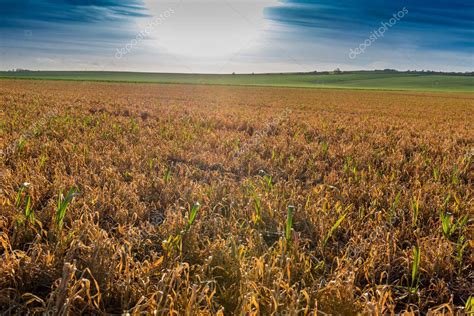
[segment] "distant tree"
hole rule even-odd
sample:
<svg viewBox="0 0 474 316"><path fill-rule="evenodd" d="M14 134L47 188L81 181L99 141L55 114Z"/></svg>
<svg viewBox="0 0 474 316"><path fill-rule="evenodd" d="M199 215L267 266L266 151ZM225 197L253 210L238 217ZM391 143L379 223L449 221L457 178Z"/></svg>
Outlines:
<svg viewBox="0 0 474 316"><path fill-rule="evenodd" d="M233 72L232 75L235 75L235 72Z"/></svg>
<svg viewBox="0 0 474 316"><path fill-rule="evenodd" d="M337 67L334 71L335 74L340 74L341 72L342 71L338 68Z"/></svg>

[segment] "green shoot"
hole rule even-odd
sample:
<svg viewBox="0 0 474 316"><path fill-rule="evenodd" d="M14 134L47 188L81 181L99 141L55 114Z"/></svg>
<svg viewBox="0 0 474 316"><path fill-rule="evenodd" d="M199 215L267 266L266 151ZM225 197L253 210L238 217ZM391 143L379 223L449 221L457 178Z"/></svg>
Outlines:
<svg viewBox="0 0 474 316"><path fill-rule="evenodd" d="M15 201L15 206L18 207L19 207L20 203L21 203L22 189L20 189L17 194Z"/></svg>
<svg viewBox="0 0 474 316"><path fill-rule="evenodd" d="M448 195L445 199L442 206L444 208L447 206L451 199L451 195L449 193Z"/></svg>
<svg viewBox="0 0 474 316"><path fill-rule="evenodd" d="M452 174L451 180L452 184L456 185L459 184L459 170L457 166L454 166L454 168Z"/></svg>
<svg viewBox="0 0 474 316"><path fill-rule="evenodd" d="M466 315L470 315L474 314L474 297L470 295L466 302L465 307L465 313Z"/></svg>
<svg viewBox="0 0 474 316"><path fill-rule="evenodd" d="M272 149L271 159L273 162L276 158L276 153L275 149Z"/></svg>
<svg viewBox="0 0 474 316"><path fill-rule="evenodd" d="M311 199L311 194L308 194L306 200L305 205L305 209L308 209L310 205Z"/></svg>
<svg viewBox="0 0 474 316"><path fill-rule="evenodd" d="M55 215L55 220L58 230L62 230L63 223L66 213L67 208L71 201L72 201L76 194L76 192L75 188L71 188L65 196L61 193L59 194L58 203L58 204Z"/></svg>
<svg viewBox="0 0 474 316"><path fill-rule="evenodd" d="M466 241L464 236L461 236L456 244L457 251L456 258L457 263L458 261L459 266L459 270L462 270L463 262L463 257L465 249L469 246L469 245L468 241Z"/></svg>
<svg viewBox="0 0 474 316"><path fill-rule="evenodd" d="M393 218L396 211L398 207L400 200L401 195L401 191L399 191L396 196L390 208L389 216L388 221L390 223L392 223Z"/></svg>
<svg viewBox="0 0 474 316"><path fill-rule="evenodd" d="M345 158L345 160L343 168L345 173L348 173L350 169L350 165L352 164L352 158L349 156Z"/></svg>
<svg viewBox="0 0 474 316"><path fill-rule="evenodd" d="M419 198L415 198L415 196L412 200L411 207L412 205L412 227L416 227L417 225L418 216L419 212Z"/></svg>
<svg viewBox="0 0 474 316"><path fill-rule="evenodd" d="M149 170L152 171L154 166L154 160L153 158L149 158L148 163Z"/></svg>
<svg viewBox="0 0 474 316"><path fill-rule="evenodd" d="M45 155L41 155L40 158L39 162L39 166L42 168L45 164L47 160L47 157Z"/></svg>
<svg viewBox="0 0 474 316"><path fill-rule="evenodd" d="M357 166L354 165L351 170L354 176L354 180L355 178L357 181L358 177L358 173Z"/></svg>
<svg viewBox="0 0 474 316"><path fill-rule="evenodd" d="M134 118L131 118L130 121L131 127L131 131L135 133L138 132L139 128L139 126L137 122Z"/></svg>
<svg viewBox="0 0 474 316"><path fill-rule="evenodd" d="M269 192L273 189L272 177L268 175L264 175L266 176L263 176L264 182L265 180L266 187L266 191Z"/></svg>
<svg viewBox="0 0 474 316"><path fill-rule="evenodd" d="M443 235L449 240L454 233L457 229L463 230L462 229L465 225L467 223L468 217L467 215L462 217L456 221L453 220L453 217L451 213L445 212L447 213L441 213L440 216L441 223Z"/></svg>
<svg viewBox="0 0 474 316"><path fill-rule="evenodd" d="M17 194L15 201L15 205L16 207L20 207L20 206L22 199L23 192L30 186L30 183L26 182L24 182L21 186Z"/></svg>
<svg viewBox="0 0 474 316"><path fill-rule="evenodd" d="M323 242L323 246L325 247L327 243L333 234L335 230L339 227L344 220L347 215L347 213L342 215L341 215L335 223L331 228L327 234Z"/></svg>
<svg viewBox="0 0 474 316"><path fill-rule="evenodd" d="M35 217L34 212L31 208L31 199L29 195L28 194L27 201L25 209L25 216L26 220L33 224L35 221Z"/></svg>
<svg viewBox="0 0 474 316"><path fill-rule="evenodd" d="M22 194L24 190L23 186L18 192L15 200L15 206L18 207L20 206L22 198Z"/></svg>
<svg viewBox="0 0 474 316"><path fill-rule="evenodd" d="M287 211L287 216L285 230L285 238L288 244L291 242L292 238L292 233L293 219L295 207L293 205L289 205Z"/></svg>
<svg viewBox="0 0 474 316"><path fill-rule="evenodd" d="M165 183L168 183L171 178L171 170L168 168L167 168L164 173L164 174L163 178Z"/></svg>
<svg viewBox="0 0 474 316"><path fill-rule="evenodd" d="M419 276L419 268L421 259L421 255L420 250L418 246L413 247L413 258L411 276L411 291L414 292L418 288Z"/></svg>
<svg viewBox="0 0 474 316"><path fill-rule="evenodd" d="M183 238L187 233L193 224L196 218L198 212L200 208L200 203L196 202L191 209L189 217L187 222L185 228L175 235L170 235L167 239L162 242L163 247L168 254L174 250L178 250L180 255L182 254L183 242Z"/></svg>
<svg viewBox="0 0 474 316"><path fill-rule="evenodd" d="M18 224L24 224L25 220L28 222L31 222L29 223L34 224L35 220L35 217L34 212L31 207L31 198L27 193L26 198L26 202L24 212L24 217L20 216L20 217L18 220ZM16 204L18 208L20 206L21 198L19 203L18 200Z"/></svg>
<svg viewBox="0 0 474 316"><path fill-rule="evenodd" d="M35 221L35 217L34 212L31 207L31 199L30 195L26 192L26 202L24 211L24 215L26 220L33 224ZM21 186L16 196L15 202L15 206L19 208L22 205L23 193L28 188L30 184L26 182L21 185ZM19 223L23 223L23 219L19 219Z"/></svg>
<svg viewBox="0 0 474 316"><path fill-rule="evenodd" d="M252 215L252 219L254 223L255 224L256 224L261 221L261 200L256 194L254 197L254 206L255 214Z"/></svg>
<svg viewBox="0 0 474 316"><path fill-rule="evenodd" d="M17 145L19 153L20 152L22 152L26 144L26 139L22 138L18 141L18 145Z"/></svg>
<svg viewBox="0 0 474 316"><path fill-rule="evenodd" d="M434 167L433 168L433 177L435 181L438 181L440 178L440 172L438 167L436 166Z"/></svg>
<svg viewBox="0 0 474 316"><path fill-rule="evenodd" d="M189 218L183 233L184 234L188 232L194 222L197 215L199 208L200 210L200 206L199 202L196 202L191 209Z"/></svg>
<svg viewBox="0 0 474 316"><path fill-rule="evenodd" d="M440 216L442 227L443 235L447 238L449 238L453 232L451 223L452 219L452 215L449 213L441 213Z"/></svg>
<svg viewBox="0 0 474 316"><path fill-rule="evenodd" d="M327 142L323 142L321 145L321 149L322 155L323 157L327 157L329 145Z"/></svg>

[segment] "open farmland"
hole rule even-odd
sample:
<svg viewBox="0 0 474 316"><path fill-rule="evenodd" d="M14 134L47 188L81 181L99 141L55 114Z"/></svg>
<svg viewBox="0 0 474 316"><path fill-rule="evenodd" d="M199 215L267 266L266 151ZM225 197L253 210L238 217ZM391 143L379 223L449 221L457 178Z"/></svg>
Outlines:
<svg viewBox="0 0 474 316"><path fill-rule="evenodd" d="M138 83L189 84L224 85L292 87L317 88L348 89L387 90L445 92L474 92L474 76L465 74L449 74L413 72L377 71L359 71L336 73L283 73L261 74L206 74L125 72L81 71L40 71L0 72L0 79L66 80L75 81L131 82Z"/></svg>
<svg viewBox="0 0 474 316"><path fill-rule="evenodd" d="M389 92L282 88L2 80L0 87L1 164L0 193L0 310L7 313L46 312L92 313L223 314L299 314L316 315L316 311L335 314L377 314L398 312L463 314L474 310L472 299L473 280L474 138L474 94L454 93Z"/></svg>

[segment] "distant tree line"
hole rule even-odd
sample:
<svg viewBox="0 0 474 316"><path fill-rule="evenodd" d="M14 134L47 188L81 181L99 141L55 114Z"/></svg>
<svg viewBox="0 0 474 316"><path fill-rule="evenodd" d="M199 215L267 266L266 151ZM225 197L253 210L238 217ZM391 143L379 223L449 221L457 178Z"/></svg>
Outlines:
<svg viewBox="0 0 474 316"><path fill-rule="evenodd" d="M379 69L371 70L365 70L347 71L343 71L337 68L333 71L323 71L301 72L296 74L309 74L307 75L316 74L346 74L369 73L388 73L411 74L428 74L445 75L468 76L474 76L474 72L447 72L427 70L411 70L401 71L394 69L387 69L377 70Z"/></svg>
<svg viewBox="0 0 474 316"><path fill-rule="evenodd" d="M9 72L31 72L31 70L19 68L15 68L13 69L7 71Z"/></svg>

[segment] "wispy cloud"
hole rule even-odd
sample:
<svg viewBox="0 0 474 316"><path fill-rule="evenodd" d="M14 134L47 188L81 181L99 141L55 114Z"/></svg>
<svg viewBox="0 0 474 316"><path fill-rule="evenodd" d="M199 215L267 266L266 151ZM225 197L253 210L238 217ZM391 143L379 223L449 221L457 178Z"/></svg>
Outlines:
<svg viewBox="0 0 474 316"><path fill-rule="evenodd" d="M141 0L123 0L119 1L109 0L4 0L0 2L0 35L2 42L0 49L5 65L1 68L20 67L38 69L51 68L85 68L99 60L100 56L110 55L116 45L122 43L132 35L135 19L149 17L149 12Z"/></svg>
<svg viewBox="0 0 474 316"><path fill-rule="evenodd" d="M13 27L24 27L29 24L32 25L44 25L54 23L80 23L124 20L131 17L140 17L147 16L146 10L141 0L126 0L122 1L104 0L43 0L4 0L0 2L0 11L2 15L2 19L0 19L0 28Z"/></svg>
<svg viewBox="0 0 474 316"><path fill-rule="evenodd" d="M474 35L474 2L455 0L449 1L424 1L418 0L404 1L396 0L392 1L344 0L336 2L328 0L309 1L305 0L285 0L281 6L268 8L266 12L268 18L276 23L296 31L297 37L307 40L324 38L355 43L367 37L367 33L398 11L405 6L411 12L390 36L387 40L393 45L397 44L408 45L414 42L420 47L467 51L472 47L472 39Z"/></svg>

